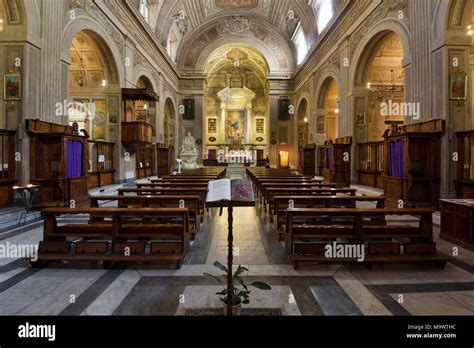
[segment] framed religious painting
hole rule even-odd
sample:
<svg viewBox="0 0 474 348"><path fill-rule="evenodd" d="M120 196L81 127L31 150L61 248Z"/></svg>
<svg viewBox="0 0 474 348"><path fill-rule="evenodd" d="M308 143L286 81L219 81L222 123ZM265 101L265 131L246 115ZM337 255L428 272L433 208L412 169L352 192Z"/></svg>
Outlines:
<svg viewBox="0 0 474 348"><path fill-rule="evenodd" d="M217 134L217 119L215 118L208 118L208 134Z"/></svg>
<svg viewBox="0 0 474 348"><path fill-rule="evenodd" d="M265 132L265 120L261 118L257 118L259 119L256 119L256 124L255 133L260 134L264 134Z"/></svg>
<svg viewBox="0 0 474 348"><path fill-rule="evenodd" d="M280 99L279 102L279 108L278 119L283 121L291 119L290 118L290 100L288 99Z"/></svg>
<svg viewBox="0 0 474 348"><path fill-rule="evenodd" d="M451 75L450 82L450 99L453 100L466 100L467 98L467 85L468 79L467 74L463 73L454 73Z"/></svg>
<svg viewBox="0 0 474 348"><path fill-rule="evenodd" d="M184 99L183 102L184 106L184 110L183 119L186 120L194 120L195 118L195 100L193 99Z"/></svg>
<svg viewBox="0 0 474 348"><path fill-rule="evenodd" d="M324 134L325 132L325 117L323 116L318 116L317 119L317 133L320 134Z"/></svg>
<svg viewBox="0 0 474 348"><path fill-rule="evenodd" d="M22 97L21 92L21 75L16 73L11 73L9 74L5 74L4 77L4 100L7 101L17 101L21 100Z"/></svg>
<svg viewBox="0 0 474 348"><path fill-rule="evenodd" d="M359 126L365 126L365 112L359 112L361 113L356 113L356 125Z"/></svg>

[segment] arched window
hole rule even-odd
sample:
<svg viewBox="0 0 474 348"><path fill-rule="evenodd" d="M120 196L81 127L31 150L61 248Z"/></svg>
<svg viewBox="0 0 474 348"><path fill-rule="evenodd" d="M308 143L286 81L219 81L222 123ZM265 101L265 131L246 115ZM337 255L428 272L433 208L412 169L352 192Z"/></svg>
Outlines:
<svg viewBox="0 0 474 348"><path fill-rule="evenodd" d="M140 14L142 15L146 22L150 21L149 20L149 16L148 1L146 0L140 0L139 9Z"/></svg>
<svg viewBox="0 0 474 348"><path fill-rule="evenodd" d="M297 65L301 64L304 60L308 52L308 45L306 41L305 34L303 28L299 22L297 29L296 29L292 40L296 48L297 58Z"/></svg>
<svg viewBox="0 0 474 348"><path fill-rule="evenodd" d="M317 19L318 31L320 33L326 28L328 24L331 20L334 14L333 5L332 0L313 0L313 7L315 11Z"/></svg>

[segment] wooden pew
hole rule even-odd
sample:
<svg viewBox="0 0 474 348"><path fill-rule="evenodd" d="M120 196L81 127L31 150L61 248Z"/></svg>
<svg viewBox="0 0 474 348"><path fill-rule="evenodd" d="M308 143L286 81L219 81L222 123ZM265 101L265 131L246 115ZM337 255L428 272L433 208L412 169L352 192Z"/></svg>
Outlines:
<svg viewBox="0 0 474 348"><path fill-rule="evenodd" d="M196 188L194 187L201 188L207 188L208 184L206 183L194 183L190 182L186 183L179 182L177 183L136 183L137 188L190 188Z"/></svg>
<svg viewBox="0 0 474 348"><path fill-rule="evenodd" d="M254 184L255 190L260 196L262 193L262 186L268 184L276 184L277 186L281 185L286 186L284 185L301 184L323 184L322 180L320 179L297 178L287 179L288 178L284 179L270 178L271 179L264 178L266 179L260 179L256 180ZM326 186L329 187L336 187L336 185L334 184L328 184L332 186ZM261 197L256 197L259 198Z"/></svg>
<svg viewBox="0 0 474 348"><path fill-rule="evenodd" d="M201 205L199 196L174 196L152 195L126 196L118 196L98 195L89 197L91 208L100 208L100 202L116 202L119 209L120 208L185 208L189 209L189 216L191 240L194 240L196 234L199 232L201 224L203 221ZM93 216L91 216L90 221L99 221L104 219L104 215L100 215L98 220ZM184 207L180 206L183 202Z"/></svg>
<svg viewBox="0 0 474 348"><path fill-rule="evenodd" d="M433 228L432 215L434 210L429 208L417 209L349 209L319 208L317 209L288 209L285 236L285 249L295 268L302 262L331 263L357 263L356 259L330 258L325 257L325 249L327 245L340 240L345 240L349 243L363 244L368 248L368 252L363 263L370 266L377 263L434 263L439 267L443 267L449 259L436 254L436 247L433 241ZM377 221L391 215L407 215L420 217L418 226L371 223L375 217ZM409 242L402 242L408 238ZM311 218L311 223L306 222Z"/></svg>
<svg viewBox="0 0 474 348"><path fill-rule="evenodd" d="M293 183L287 184L289 183L282 183L273 181L268 183L264 183L259 181L258 188L259 194L263 199L263 204L267 203L266 198L267 200L267 189L271 188L275 189L279 188L283 190L293 190L303 188L332 188L336 189L337 188L336 184L323 183L319 182L314 183L310 182Z"/></svg>
<svg viewBox="0 0 474 348"><path fill-rule="evenodd" d="M385 197L381 196L274 196L274 207L273 209L274 215L270 217L270 222L275 222L277 231L280 237L283 237L286 226L286 215L291 201L292 204L292 208L356 208L356 204L362 202L375 202L377 210L385 208ZM384 223L385 219L380 219L381 223Z"/></svg>
<svg viewBox="0 0 474 348"><path fill-rule="evenodd" d="M83 208L79 209L59 208L49 208L43 210L44 222L44 240L40 242L38 260L33 266L40 266L49 261L101 261L107 264L114 262L128 262L167 261L176 262L179 268L189 250L189 209L123 208ZM61 225L58 221L57 217L63 215L75 215L104 216L103 222L95 223L71 224ZM174 217L174 223L166 223L170 217Z"/></svg>
<svg viewBox="0 0 474 348"><path fill-rule="evenodd" d="M207 167L209 168L200 168L192 170L185 170L181 173L173 175L170 175L164 176L165 178L174 177L207 177L220 179L225 177L226 173L226 168L211 168Z"/></svg>
<svg viewBox="0 0 474 348"><path fill-rule="evenodd" d="M218 176L214 175L211 176L207 175L202 175L194 176L190 175L176 176L170 175L172 176L163 176L162 178L165 180L185 180L183 179L192 180L204 180L202 179L209 180L218 180L219 178Z"/></svg>
<svg viewBox="0 0 474 348"><path fill-rule="evenodd" d="M289 188L273 187L269 187L265 189L264 196L264 208L266 212L267 204L269 205L269 213L274 215L273 208L273 197L276 196L286 195L299 196L334 196L338 194L342 194L350 196L356 196L357 190L350 188Z"/></svg>
<svg viewBox="0 0 474 348"><path fill-rule="evenodd" d="M177 178L173 179L151 179L150 182L153 183L192 183L203 184L207 184L212 180L206 179L192 179Z"/></svg>
<svg viewBox="0 0 474 348"><path fill-rule="evenodd" d="M254 173L250 170L247 170L247 176L249 177L253 184L255 190L257 190L259 185L260 180L282 180L280 181L287 180L318 180L311 177L286 173L275 173L271 174L267 173L263 174L259 173ZM319 179L318 182L320 181Z"/></svg>
<svg viewBox="0 0 474 348"><path fill-rule="evenodd" d="M207 187L200 187L202 188L194 187L189 188L121 188L117 190L119 196L124 196L128 194L137 195L139 196L144 195L155 195L170 196L170 195L179 197L180 196L199 196L200 201L201 215L204 215L204 211L205 203L207 192Z"/></svg>

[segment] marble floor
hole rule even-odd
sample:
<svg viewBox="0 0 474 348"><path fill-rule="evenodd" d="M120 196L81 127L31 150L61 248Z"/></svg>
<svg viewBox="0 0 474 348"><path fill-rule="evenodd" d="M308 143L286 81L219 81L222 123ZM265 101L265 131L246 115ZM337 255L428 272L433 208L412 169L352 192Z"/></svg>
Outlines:
<svg viewBox="0 0 474 348"><path fill-rule="evenodd" d="M375 266L371 271L362 266L314 265L294 270L285 254L283 246L262 210L258 208L237 208L234 213L235 262L249 269L243 276L247 282L264 281L273 286L271 291L252 290L250 305L243 305L248 309L261 309L276 310L283 315L293 316L308 315L349 315L353 316L368 315L474 315L474 253L460 248L458 257L453 257L444 270L437 269L430 266ZM63 266L44 269L32 269L25 259L0 259L0 315L185 315L190 310L223 308L216 293L221 289L216 281L204 275L205 271L216 276L221 272L211 265L217 260L225 264L227 249L227 219L226 212L221 216L211 209L181 269L170 269L166 267L132 266L125 268L102 269L99 265L90 265L72 268ZM28 225L0 232L0 243L37 244L42 238L42 222L32 222ZM434 220L439 251L450 254L454 245L438 240L440 216L436 215Z"/></svg>

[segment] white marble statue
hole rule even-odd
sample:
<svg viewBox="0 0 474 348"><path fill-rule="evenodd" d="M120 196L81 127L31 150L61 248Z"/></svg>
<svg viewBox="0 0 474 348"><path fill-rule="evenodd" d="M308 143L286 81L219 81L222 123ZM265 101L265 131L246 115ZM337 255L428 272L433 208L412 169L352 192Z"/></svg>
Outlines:
<svg viewBox="0 0 474 348"><path fill-rule="evenodd" d="M194 137L188 132L186 136L183 139L182 148L181 152L179 156L183 162L181 167L184 169L195 169L199 167L196 162L199 154L196 145Z"/></svg>

